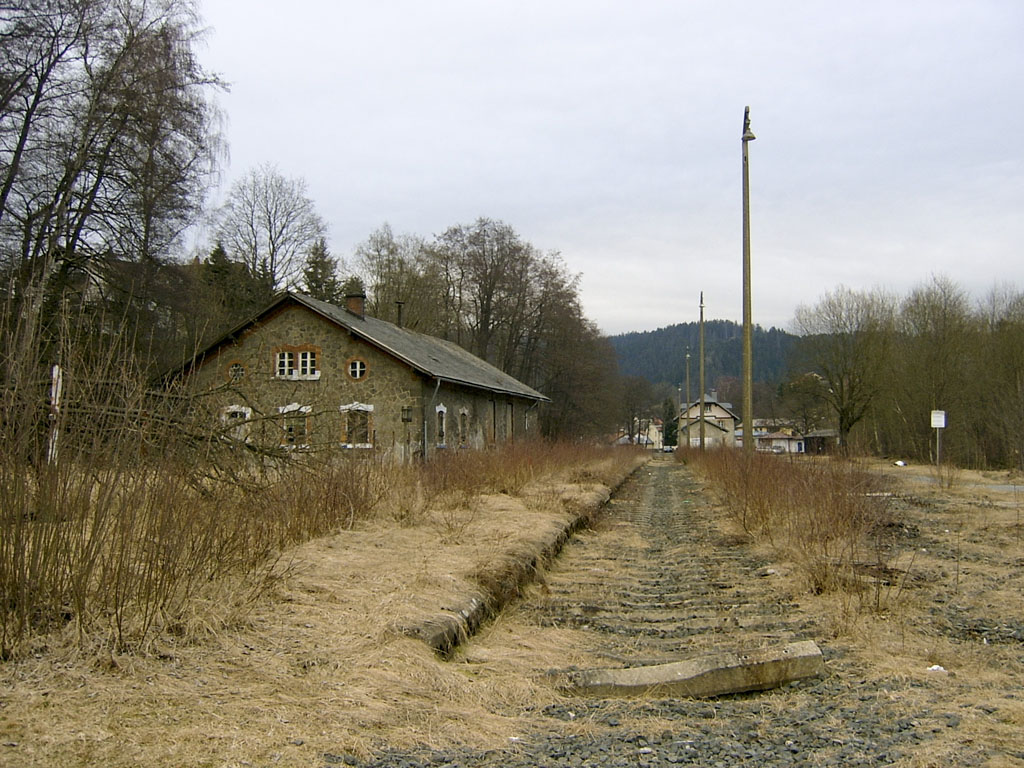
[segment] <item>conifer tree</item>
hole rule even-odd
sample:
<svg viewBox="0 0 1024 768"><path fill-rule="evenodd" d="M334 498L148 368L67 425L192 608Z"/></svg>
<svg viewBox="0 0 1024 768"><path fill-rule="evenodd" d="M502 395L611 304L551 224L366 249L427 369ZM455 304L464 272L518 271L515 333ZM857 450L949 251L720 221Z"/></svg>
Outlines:
<svg viewBox="0 0 1024 768"><path fill-rule="evenodd" d="M334 304L340 303L344 298L341 282L338 278L338 261L330 255L325 239L321 237L314 242L309 251L304 269L302 273L302 280L306 294L315 299Z"/></svg>

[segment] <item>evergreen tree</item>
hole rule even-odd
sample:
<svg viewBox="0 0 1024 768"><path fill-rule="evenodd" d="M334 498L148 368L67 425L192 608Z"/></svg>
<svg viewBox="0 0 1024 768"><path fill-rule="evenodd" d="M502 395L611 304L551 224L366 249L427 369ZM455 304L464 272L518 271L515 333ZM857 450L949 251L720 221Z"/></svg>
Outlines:
<svg viewBox="0 0 1024 768"><path fill-rule="evenodd" d="M254 274L245 263L232 260L221 242L217 242L210 255L201 265L201 281L209 292L211 302L218 311L220 323L232 324L255 312L268 303L273 293L272 286L268 278Z"/></svg>
<svg viewBox="0 0 1024 768"><path fill-rule="evenodd" d="M338 278L338 261L330 255L325 239L321 237L314 242L309 251L305 266L302 272L302 280L306 294L315 299L334 304L339 303L345 298L341 282Z"/></svg>
<svg viewBox="0 0 1024 768"><path fill-rule="evenodd" d="M677 418L678 410L673 400L670 398L664 400L662 408L663 432L663 444L667 446L673 446L677 444L677 435L678 425Z"/></svg>

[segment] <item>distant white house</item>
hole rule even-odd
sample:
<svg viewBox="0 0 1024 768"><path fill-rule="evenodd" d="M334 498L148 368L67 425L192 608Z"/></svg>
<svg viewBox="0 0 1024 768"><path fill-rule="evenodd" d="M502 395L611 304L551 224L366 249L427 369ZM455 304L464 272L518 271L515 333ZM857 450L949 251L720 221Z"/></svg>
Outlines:
<svg viewBox="0 0 1024 768"><path fill-rule="evenodd" d="M704 447L734 447L736 443L736 426L740 420L731 409L731 404L717 401L717 392L713 391L704 397L703 404L698 400L683 407L679 414L678 441L680 445L688 444L692 447L700 447L701 422L704 426Z"/></svg>
<svg viewBox="0 0 1024 768"><path fill-rule="evenodd" d="M805 441L802 436L790 434L783 432L767 432L765 433L755 433L756 447L757 451L781 454L803 454L805 450Z"/></svg>
<svg viewBox="0 0 1024 768"><path fill-rule="evenodd" d="M633 427L629 434L621 429L614 442L619 445L627 445L636 444L654 450L661 450L664 444L662 420L657 418L635 419L633 421Z"/></svg>

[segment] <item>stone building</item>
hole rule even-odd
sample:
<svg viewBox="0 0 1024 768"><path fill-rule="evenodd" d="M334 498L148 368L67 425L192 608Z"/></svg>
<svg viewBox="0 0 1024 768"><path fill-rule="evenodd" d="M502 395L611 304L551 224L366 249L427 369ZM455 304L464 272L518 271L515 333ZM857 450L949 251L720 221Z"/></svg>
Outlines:
<svg viewBox="0 0 1024 768"><path fill-rule="evenodd" d="M430 455L439 450L484 447L526 438L538 433L538 407L549 398L452 343L364 315L365 296L349 296L344 309L294 292L284 292L254 318L233 329L194 357L183 371L192 386L212 398L226 439L304 449L331 447L355 451L375 450L390 452L398 459Z"/></svg>

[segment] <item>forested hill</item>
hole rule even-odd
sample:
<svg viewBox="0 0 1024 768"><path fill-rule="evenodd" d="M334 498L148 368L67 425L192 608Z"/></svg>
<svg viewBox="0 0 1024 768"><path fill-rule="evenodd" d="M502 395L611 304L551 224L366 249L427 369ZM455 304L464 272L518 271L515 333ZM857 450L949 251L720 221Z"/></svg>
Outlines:
<svg viewBox="0 0 1024 768"><path fill-rule="evenodd" d="M676 386L686 380L686 352L690 353L690 376L693 393L697 391L699 340L699 324L695 322L674 325L647 332L633 332L609 337L616 354L622 375L638 376L655 383L668 383ZM705 320L705 378L708 389L714 388L720 377L742 377L742 325L726 320ZM776 385L786 377L790 351L797 337L774 327L767 331L755 325L753 339L754 363L754 380Z"/></svg>

